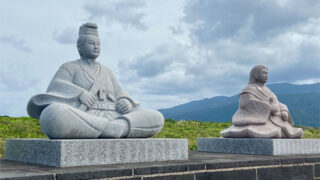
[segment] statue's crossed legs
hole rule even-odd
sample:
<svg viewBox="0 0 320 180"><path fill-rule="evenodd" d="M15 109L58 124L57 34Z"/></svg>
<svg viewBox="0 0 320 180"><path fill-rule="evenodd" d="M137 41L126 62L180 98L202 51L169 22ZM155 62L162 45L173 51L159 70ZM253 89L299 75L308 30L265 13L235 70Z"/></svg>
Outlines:
<svg viewBox="0 0 320 180"><path fill-rule="evenodd" d="M151 137L160 131L164 123L163 117L161 113L157 111L139 108L134 108L132 112L122 115L120 115L116 118L110 118L100 117L80 110L74 107L60 103L51 104L43 110L40 116L40 126L42 130L49 138L56 139L61 139L72 138L76 139L105 138L120 138L124 137L135 138L140 138Z"/></svg>

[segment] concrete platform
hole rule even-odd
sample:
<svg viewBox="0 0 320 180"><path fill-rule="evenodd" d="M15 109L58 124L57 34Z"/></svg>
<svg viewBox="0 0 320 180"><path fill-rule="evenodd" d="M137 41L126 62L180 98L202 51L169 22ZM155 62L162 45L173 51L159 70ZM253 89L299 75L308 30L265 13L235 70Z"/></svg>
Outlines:
<svg viewBox="0 0 320 180"><path fill-rule="evenodd" d="M205 179L234 180L307 180L320 179L320 154L306 155L272 156L233 154L210 153L189 151L189 160L135 163L74 167L66 167L62 168L49 166L30 164L0 159L0 179L13 180L29 179L32 180L44 179L57 180L97 179L132 180L168 180L172 179L177 180L207 180Z"/></svg>
<svg viewBox="0 0 320 180"><path fill-rule="evenodd" d="M277 139L255 138L198 138L197 145L198 143L198 151L205 152L227 153L238 154L247 154L270 155L288 155L311 154L315 154L320 153L320 139Z"/></svg>
<svg viewBox="0 0 320 180"><path fill-rule="evenodd" d="M150 138L148 139L78 139L60 140L38 139L7 139L5 147L5 159L29 163L61 167L97 165L125 163L162 161L175 160L188 160L188 139Z"/></svg>

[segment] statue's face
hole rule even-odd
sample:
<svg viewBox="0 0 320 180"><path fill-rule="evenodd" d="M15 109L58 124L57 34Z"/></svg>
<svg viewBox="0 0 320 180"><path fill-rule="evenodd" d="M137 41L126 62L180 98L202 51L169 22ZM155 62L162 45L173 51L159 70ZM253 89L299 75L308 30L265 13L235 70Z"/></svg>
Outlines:
<svg viewBox="0 0 320 180"><path fill-rule="evenodd" d="M100 41L98 36L92 35L86 35L85 42L82 48L82 52L84 56L88 58L95 59L99 56L100 52Z"/></svg>
<svg viewBox="0 0 320 180"><path fill-rule="evenodd" d="M268 78L268 69L264 68L260 69L256 74L256 82L261 82L259 83L265 84L267 82Z"/></svg>

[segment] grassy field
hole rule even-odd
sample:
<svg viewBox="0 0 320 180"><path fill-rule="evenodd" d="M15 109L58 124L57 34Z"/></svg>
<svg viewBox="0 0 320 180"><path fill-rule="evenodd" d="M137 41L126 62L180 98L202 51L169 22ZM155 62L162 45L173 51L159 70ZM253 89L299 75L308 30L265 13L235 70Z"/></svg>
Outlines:
<svg viewBox="0 0 320 180"><path fill-rule="evenodd" d="M0 157L4 157L4 153L5 139L10 138L42 138L46 137L42 132L40 128L39 120L28 117L16 117L0 116Z"/></svg>
<svg viewBox="0 0 320 180"><path fill-rule="evenodd" d="M232 124L230 123L200 122L198 121L175 121L170 119L166 119L164 127L160 133L155 136L155 138L187 138L189 141L189 150L196 150L197 148L196 141L198 137L220 137L220 131L230 126ZM14 117L0 116L0 157L4 156L5 139L10 138L45 138L46 136L42 133L40 129L39 120L26 117ZM304 138L320 138L320 128L301 127L304 129Z"/></svg>
<svg viewBox="0 0 320 180"><path fill-rule="evenodd" d="M166 119L165 124L161 132L154 137L157 138L187 138L189 141L189 149L192 150L196 150L197 148L197 137L220 137L220 131L230 126L232 124L230 123L220 123L210 122L188 121L175 121L170 119Z"/></svg>
<svg viewBox="0 0 320 180"><path fill-rule="evenodd" d="M220 131L232 125L230 124L232 123L222 123L210 122L188 121L176 121L168 119L167 119L165 123L164 127L160 133L154 137L161 138L187 138L189 141L189 149L192 150L196 150L197 148L197 137L221 137L220 135ZM320 128L302 127L304 131L304 138L316 138L320 139Z"/></svg>

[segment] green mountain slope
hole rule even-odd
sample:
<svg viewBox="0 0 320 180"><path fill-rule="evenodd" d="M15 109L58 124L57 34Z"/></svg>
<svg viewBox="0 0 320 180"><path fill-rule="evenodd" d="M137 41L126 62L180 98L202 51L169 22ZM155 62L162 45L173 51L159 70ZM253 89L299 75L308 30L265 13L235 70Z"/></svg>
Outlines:
<svg viewBox="0 0 320 180"><path fill-rule="evenodd" d="M320 83L308 85L296 85L285 83L279 84L272 84L267 86L277 95L279 101L287 105L291 113L293 119L296 125L315 127L320 127ZM231 122L233 114L237 111L238 107L238 95L230 97L220 96L211 98L207 98L202 100L194 101L167 109L161 109L158 111L162 112L165 118L171 118L175 120L181 120L179 119L190 120L196 120L206 122L212 121L217 122Z"/></svg>

